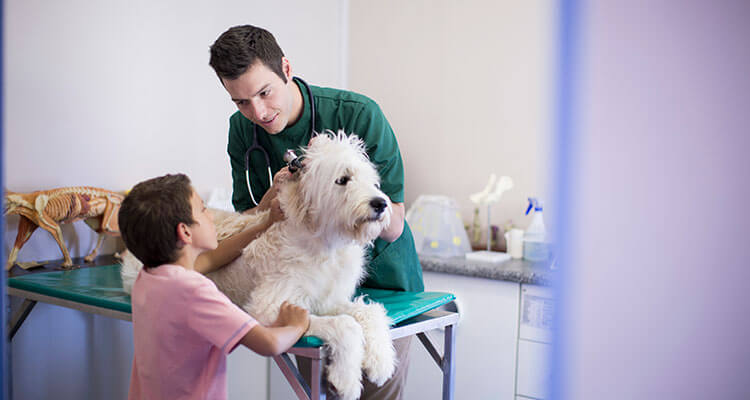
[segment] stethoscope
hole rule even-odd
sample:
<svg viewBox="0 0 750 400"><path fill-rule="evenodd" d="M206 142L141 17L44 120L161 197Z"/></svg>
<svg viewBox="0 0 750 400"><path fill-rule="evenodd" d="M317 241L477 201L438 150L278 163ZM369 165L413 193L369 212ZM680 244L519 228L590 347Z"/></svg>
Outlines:
<svg viewBox="0 0 750 400"><path fill-rule="evenodd" d="M267 167L269 183L269 189L273 184L273 178L271 170L270 158L267 151L263 147L259 145L257 137L257 124L253 124L253 140L251 145L247 150L245 154L245 174L247 187L252 201L256 207L259 204L254 197L250 182L250 172L249 156L252 151L260 151L263 155L265 159ZM315 128L315 104L312 92L308 84L302 79L298 77L292 77L296 79L305 86L310 101L311 117L311 137L317 135ZM303 100L303 107L304 105L304 98Z"/></svg>

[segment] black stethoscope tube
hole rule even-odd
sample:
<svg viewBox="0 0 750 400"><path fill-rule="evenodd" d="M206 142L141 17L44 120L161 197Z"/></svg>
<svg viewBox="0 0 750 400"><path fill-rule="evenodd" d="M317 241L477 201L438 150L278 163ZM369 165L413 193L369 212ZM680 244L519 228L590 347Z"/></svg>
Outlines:
<svg viewBox="0 0 750 400"><path fill-rule="evenodd" d="M273 185L273 180L270 163L270 159L268 153L263 147L259 145L257 137L257 124L253 123L253 140L251 146L246 151L244 159L245 163L245 173L246 183L252 202L257 206L259 204L254 197L250 182L250 163L249 163L251 151L260 151L263 155L266 162L269 181L269 187ZM309 97L311 113L311 137L316 135L315 124L315 119L316 115L314 98L311 90L308 84L302 79L298 77L292 77L297 80L305 87Z"/></svg>

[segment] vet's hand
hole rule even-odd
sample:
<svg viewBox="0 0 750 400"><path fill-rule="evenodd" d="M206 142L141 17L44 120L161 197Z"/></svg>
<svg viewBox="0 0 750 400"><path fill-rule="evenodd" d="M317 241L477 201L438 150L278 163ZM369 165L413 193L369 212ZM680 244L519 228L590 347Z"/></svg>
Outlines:
<svg viewBox="0 0 750 400"><path fill-rule="evenodd" d="M285 166L276 173L273 179L274 183L274 185L281 184L287 181L292 178L292 173L289 171L288 166Z"/></svg>
<svg viewBox="0 0 750 400"><path fill-rule="evenodd" d="M279 186L291 178L292 174L288 171L288 167L284 167L276 173L273 179L273 185L266 192L262 198L258 206L258 211L263 211L271 208L273 200L277 198Z"/></svg>
<svg viewBox="0 0 750 400"><path fill-rule="evenodd" d="M282 220L286 218L284 213L280 206L280 202L279 202L278 198L274 198L271 202L270 207L269 220L270 224L269 225Z"/></svg>
<svg viewBox="0 0 750 400"><path fill-rule="evenodd" d="M308 311L305 309L285 301L281 306L277 319L272 326L295 326L301 328L303 333L308 330L310 321L309 318Z"/></svg>

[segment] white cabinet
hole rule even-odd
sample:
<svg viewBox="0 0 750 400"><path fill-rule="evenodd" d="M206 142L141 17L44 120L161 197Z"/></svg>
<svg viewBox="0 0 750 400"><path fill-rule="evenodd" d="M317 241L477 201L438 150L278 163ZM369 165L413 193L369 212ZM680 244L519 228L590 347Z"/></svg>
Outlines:
<svg viewBox="0 0 750 400"><path fill-rule="evenodd" d="M549 362L552 334L551 327L554 305L552 293L549 288L503 281L424 271L425 291L452 292L456 297L461 318L456 329L455 366L455 399L523 400L547 398L547 389L550 375ZM404 395L405 399L440 399L442 392L442 373L417 338L411 342L409 370ZM291 389L276 366L270 363L269 399L276 400L295 398ZM439 352L443 353L443 330L427 332Z"/></svg>
<svg viewBox="0 0 750 400"><path fill-rule="evenodd" d="M523 284L521 288L517 371L516 384L516 395L536 399L548 399L548 390L551 376L550 359L552 348L551 344L552 334L552 324L554 313L554 299L550 288Z"/></svg>
<svg viewBox="0 0 750 400"><path fill-rule="evenodd" d="M483 399L514 400L516 357L520 287L519 283L424 271L425 291L451 292L456 296L461 318L456 329L455 376L455 399ZM442 391L442 375L436 364L416 338L412 343L410 352L411 362L404 394L404 399L440 399ZM432 331L429 335L442 355L443 331Z"/></svg>
<svg viewBox="0 0 750 400"><path fill-rule="evenodd" d="M549 366L549 357L551 354L551 345L547 344L523 340L519 340L518 351L517 388L517 394L537 399L544 399L548 398L548 389L550 381L551 373Z"/></svg>

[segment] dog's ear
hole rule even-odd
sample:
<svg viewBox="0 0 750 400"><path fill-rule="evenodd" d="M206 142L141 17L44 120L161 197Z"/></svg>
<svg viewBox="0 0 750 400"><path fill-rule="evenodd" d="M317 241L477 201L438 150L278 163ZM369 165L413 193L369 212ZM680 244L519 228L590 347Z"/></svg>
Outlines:
<svg viewBox="0 0 750 400"><path fill-rule="evenodd" d="M306 200L302 188L302 170L294 174L294 179L286 181L283 188L279 191L279 199L281 207L288 220L292 221L297 225L302 225L309 229L314 228L309 206L310 202Z"/></svg>

